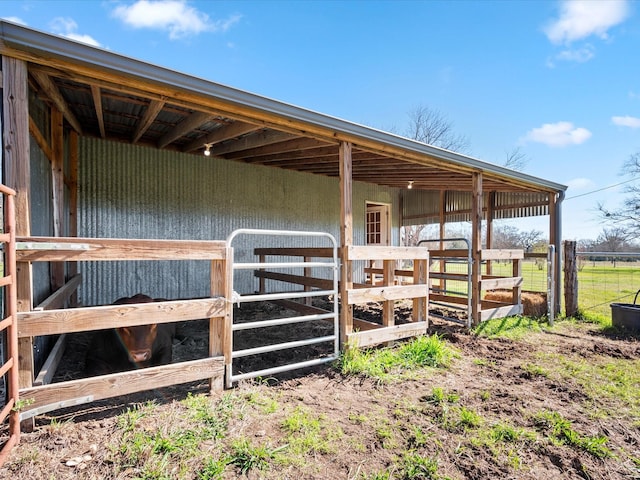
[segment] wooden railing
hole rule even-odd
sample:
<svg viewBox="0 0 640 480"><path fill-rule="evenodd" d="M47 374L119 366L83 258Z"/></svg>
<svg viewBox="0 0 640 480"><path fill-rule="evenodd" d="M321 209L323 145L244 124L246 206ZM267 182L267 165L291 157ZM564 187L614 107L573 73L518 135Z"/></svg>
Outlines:
<svg viewBox="0 0 640 480"><path fill-rule="evenodd" d="M0 377L6 378L7 400L0 412L0 425L8 419L8 437L0 450L0 467L5 462L11 449L19 442L20 434L19 407L20 409L19 392L17 314L16 264L15 257L15 191L1 184L0 191L3 195L4 205L3 211L4 221L4 229L0 236L0 240L4 245L4 271L0 279L0 285L4 294L5 310L0 321L0 332L6 332L6 343L7 351L0 367Z"/></svg>
<svg viewBox="0 0 640 480"><path fill-rule="evenodd" d="M425 248L407 247L350 246L346 248L343 253L349 262L358 261L380 261L383 267L375 272L381 275L381 281L376 285L357 283L351 283L345 291L345 298L341 298L341 320L340 327L347 346L369 346L425 333L428 326L427 312L428 294L428 252ZM310 271L302 275L294 275L264 270L257 270L253 273L260 279L260 292L265 293L265 280L273 280L300 286L305 289L326 289L329 285L330 280L312 277ZM274 255L310 258L331 257L331 249L311 248L259 248L254 251L263 263L265 255ZM379 323L353 317L350 306L381 301L381 318ZM411 322L401 325L395 324L394 303L401 300L412 301L413 312ZM315 306L293 302L279 302L290 308L309 313L323 311ZM397 261L413 260L414 268L409 272L400 273L395 268ZM401 275L410 275L412 279L411 284L397 284L396 278Z"/></svg>
<svg viewBox="0 0 640 480"><path fill-rule="evenodd" d="M484 292L495 290L508 290L512 292L511 303L482 299L478 299L480 306L480 317L477 321L482 321L494 318L499 318L522 313L521 294L522 281L521 264L525 253L521 250L495 249L483 249L481 253L481 261L489 264L493 261L512 261L512 276L507 277L487 274L481 276L479 291ZM450 305L454 308L466 310L469 320L469 326L476 323L471 317L471 305L476 299L470 298L472 289L470 287L472 280L469 267L467 273L453 272L447 272L446 263L451 262L468 266L469 258L469 253L467 249L447 249L443 250L429 250L432 260L441 260L437 271L429 271L430 279L439 281L437 292L431 291L430 300L435 303L442 305ZM455 290L455 294L446 283L452 281L468 285Z"/></svg>
<svg viewBox="0 0 640 480"><path fill-rule="evenodd" d="M225 357L230 354L225 347L229 342L229 324L232 320L231 295L227 287L229 275L226 265L230 254L225 241L198 241L40 237L18 238L16 260L26 264L30 262L154 260L206 260L211 262L211 298L122 305L113 305L60 309L66 298L74 292L80 282L75 276L35 310L18 313L18 336L23 339L43 335L53 335L112 328L127 325L185 321L210 318L209 358L201 359L126 372L49 384L46 376L43 384L22 388L19 395L30 403L29 410L21 412L21 421L55 409L146 390L209 378L211 390L222 390L223 384ZM23 375L34 376L30 370Z"/></svg>

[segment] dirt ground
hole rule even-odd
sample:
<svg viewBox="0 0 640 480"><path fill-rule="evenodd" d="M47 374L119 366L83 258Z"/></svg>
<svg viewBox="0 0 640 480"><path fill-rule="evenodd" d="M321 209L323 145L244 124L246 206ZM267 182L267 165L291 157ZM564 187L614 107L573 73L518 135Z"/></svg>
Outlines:
<svg viewBox="0 0 640 480"><path fill-rule="evenodd" d="M416 379L386 383L341 374L329 365L286 374L267 382L242 382L235 390L277 399L279 412L289 412L300 406L310 409L343 432L343 445L352 445L355 440L360 448L339 448L334 452L311 455L304 467L271 468L242 475L230 468L223 478L365 479L376 478L372 472L393 471L393 466L409 447L423 456L439 459L436 476L390 476L385 478L430 478L475 479L504 478L533 479L640 479L640 424L620 415L606 415L609 400L605 399L595 408L583 386L569 380L561 382L554 376L537 375L525 366L539 364L542 358L569 358L577 362L604 362L608 359L622 359L637 367L640 356L640 342L637 336L605 335L594 325L568 323L546 332L536 332L520 340L491 339L469 333L460 325L433 318L429 332L441 335L459 354L450 367ZM39 417L35 431L23 434L20 445L13 451L8 463L0 470L0 477L15 480L85 478L140 478L124 469L115 475L107 442L115 435L118 416L129 406L155 400L165 410L191 393L205 393L205 382L183 385L96 403ZM494 422L505 422L526 429L533 429L532 412L544 410L558 412L584 435L606 435L608 448L615 454L610 458L600 458L565 444L538 440L515 447L518 466L513 455L465 442L465 433L439 427L432 420L443 412L424 401L436 386L459 397L460 404ZM246 414L229 427L257 440L277 445L283 442L282 415L277 412L270 415ZM392 443L382 440L379 429L364 428L363 422L398 423L407 411L415 412L410 422L428 432L428 440L418 445L409 430ZM175 349L177 359L188 359L206 351L206 324L181 325L181 338ZM80 336L72 343L56 380L81 377L82 345L88 340ZM82 470L66 465L67 460L90 451L90 460ZM249 310L243 313L250 316L256 313ZM240 364L239 369L254 367ZM369 419L357 423L354 418ZM51 428L52 419L59 427Z"/></svg>

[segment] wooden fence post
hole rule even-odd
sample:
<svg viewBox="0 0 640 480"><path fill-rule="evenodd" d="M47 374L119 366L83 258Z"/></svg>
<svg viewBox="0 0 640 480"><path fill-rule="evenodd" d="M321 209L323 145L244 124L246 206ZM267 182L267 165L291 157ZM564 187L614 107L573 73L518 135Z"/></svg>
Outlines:
<svg viewBox="0 0 640 480"><path fill-rule="evenodd" d="M578 281L577 272L576 241L563 241L564 259L564 281L565 303L565 313L567 317L571 317L578 313Z"/></svg>

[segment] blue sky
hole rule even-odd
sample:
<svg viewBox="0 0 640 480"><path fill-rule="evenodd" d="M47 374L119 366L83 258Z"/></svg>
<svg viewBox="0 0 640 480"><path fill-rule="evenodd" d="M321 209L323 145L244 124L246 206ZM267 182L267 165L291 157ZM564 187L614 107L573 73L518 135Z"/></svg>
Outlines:
<svg viewBox="0 0 640 480"><path fill-rule="evenodd" d="M319 1L181 1L177 0L93 1L0 0L0 16L36 29L73 38L124 55L347 120L402 134L406 132L410 111L421 105L440 111L469 142L469 155L488 162L503 164L509 151L519 148L528 160L523 172L569 186L563 210L563 235L565 239L595 239L604 227L595 210L599 202L612 209L623 197L622 172L623 162L640 150L640 16L637 2L624 0L554 1ZM516 225L524 230L537 229L547 231L547 218Z"/></svg>

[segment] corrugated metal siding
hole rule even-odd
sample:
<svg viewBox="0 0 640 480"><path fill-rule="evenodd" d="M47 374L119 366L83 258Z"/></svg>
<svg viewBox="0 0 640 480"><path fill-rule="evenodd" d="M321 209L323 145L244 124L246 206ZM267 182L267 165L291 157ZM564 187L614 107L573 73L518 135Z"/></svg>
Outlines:
<svg viewBox="0 0 640 480"><path fill-rule="evenodd" d="M548 193L518 192L495 192L494 219L509 219L548 215ZM439 223L440 192L417 190L404 190L403 215L405 225L434 224ZM467 222L471 220L470 214L472 203L472 197L471 192L447 191L445 197L445 210L446 222L450 223L461 222ZM485 212L489 203L489 196L485 194L483 199ZM486 212L482 218L486 219Z"/></svg>
<svg viewBox="0 0 640 480"><path fill-rule="evenodd" d="M79 202L79 236L95 237L224 240L233 230L241 228L319 231L331 233L339 241L340 192L337 179L285 170L106 141L82 137L80 141ZM110 303L119 297L140 292L156 297L179 298L206 296L209 292L209 262L148 262L93 262L80 265L84 276L79 298L83 304L90 305ZM398 191L371 185L358 183L354 185L354 240L356 244L364 244L364 213L366 200L394 204L394 243L398 241ZM296 242L266 238L239 237L234 243L236 261L255 261L252 251L255 246L318 246L320 242L310 239ZM258 287L250 272L237 273L234 288L241 293L253 292Z"/></svg>

